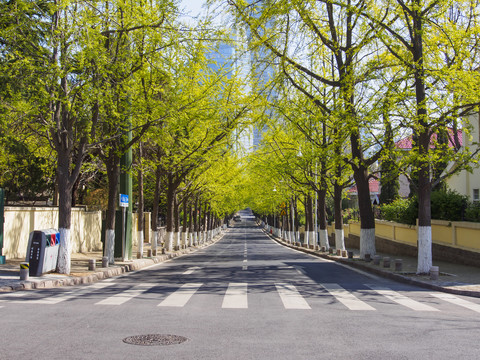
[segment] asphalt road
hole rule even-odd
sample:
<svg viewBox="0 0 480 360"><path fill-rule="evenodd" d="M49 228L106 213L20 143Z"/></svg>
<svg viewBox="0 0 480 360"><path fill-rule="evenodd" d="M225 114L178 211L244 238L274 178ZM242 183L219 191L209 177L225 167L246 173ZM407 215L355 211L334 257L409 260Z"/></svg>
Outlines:
<svg viewBox="0 0 480 360"><path fill-rule="evenodd" d="M194 253L136 272L86 286L27 291L0 295L0 359L274 359L479 359L478 342L480 332L480 300L430 291L371 276L340 265L283 247L270 239L250 222L243 220L217 243ZM147 334L177 335L189 338L185 343L164 346L141 346L122 342L127 337Z"/></svg>

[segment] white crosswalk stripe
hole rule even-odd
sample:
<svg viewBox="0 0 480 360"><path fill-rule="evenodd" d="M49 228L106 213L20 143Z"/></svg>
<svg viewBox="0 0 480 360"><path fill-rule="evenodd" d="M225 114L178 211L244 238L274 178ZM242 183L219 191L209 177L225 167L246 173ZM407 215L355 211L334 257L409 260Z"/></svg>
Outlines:
<svg viewBox="0 0 480 360"><path fill-rule="evenodd" d="M230 283L223 299L222 308L239 309L244 309L248 308L248 294L247 283Z"/></svg>
<svg viewBox="0 0 480 360"><path fill-rule="evenodd" d="M278 294L279 294L285 308L288 309L312 309L306 301L298 291L294 285L282 283L277 283L275 284Z"/></svg>
<svg viewBox="0 0 480 360"><path fill-rule="evenodd" d="M39 294L34 292L17 292L0 296L0 308L4 308L9 303L36 304L54 305L69 300L82 297L87 294L94 293L95 299L103 295L103 299L97 299L96 305L108 305L115 306L122 305L148 291L159 284L153 283L146 283L134 284L130 288L123 290L114 289L115 295L108 296L100 290L120 283L100 282L91 285L77 288L72 290L37 298ZM368 297L368 301L377 302L379 296L385 297L392 302L406 307L415 311L441 311L436 308L408 297L387 287L373 284L363 284L369 288L368 293L377 298ZM292 283L279 282L274 284L275 289L285 309L297 309L310 310L316 299L321 298L321 292L317 298L313 293L312 299L313 303L309 304L302 295ZM324 283L320 285L332 296L350 310L357 311L372 311L377 309L357 297L355 293L335 283ZM221 307L225 309L249 309L248 292L249 284L245 282L240 283L232 282L225 286L226 290L223 299ZM158 306L163 307L184 307L203 285L203 283L186 283L167 296ZM475 303L450 294L440 293L430 293L431 296L451 304L480 313L480 304ZM149 299L142 298L143 302Z"/></svg>
<svg viewBox="0 0 480 360"><path fill-rule="evenodd" d="M451 303L474 311L480 313L480 305L472 302L455 296L450 294L444 293L432 293L430 295Z"/></svg>
<svg viewBox="0 0 480 360"><path fill-rule="evenodd" d="M384 296L390 300L409 308L415 311L439 311L439 310L430 306L409 298L403 295L388 288L384 287L377 286L372 284L364 284L378 293Z"/></svg>
<svg viewBox="0 0 480 360"><path fill-rule="evenodd" d="M178 290L171 294L161 302L158 306L165 307L183 307L203 284L201 283L188 283L183 285Z"/></svg>
<svg viewBox="0 0 480 360"><path fill-rule="evenodd" d="M27 301L28 304L40 304L53 305L75 298L79 297L86 294L94 292L95 290L99 290L115 284L111 282L107 283L101 282L99 283L95 283L91 285L66 292L60 295L48 297L40 299L32 300ZM24 301L18 300L14 302L18 302L26 302Z"/></svg>
<svg viewBox="0 0 480 360"><path fill-rule="evenodd" d="M349 309L357 311L371 311L376 309L366 303L362 301L339 285L337 284L332 283L328 284L321 284L325 289L339 301Z"/></svg>
<svg viewBox="0 0 480 360"><path fill-rule="evenodd" d="M152 288L157 284L145 283L135 285L135 286L127 290L121 292L98 302L94 305L121 305L130 300L138 296Z"/></svg>

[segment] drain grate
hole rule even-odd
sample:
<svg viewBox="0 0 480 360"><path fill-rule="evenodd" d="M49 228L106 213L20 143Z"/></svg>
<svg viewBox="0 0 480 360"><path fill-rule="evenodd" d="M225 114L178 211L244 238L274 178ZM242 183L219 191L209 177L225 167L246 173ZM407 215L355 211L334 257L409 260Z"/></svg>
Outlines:
<svg viewBox="0 0 480 360"><path fill-rule="evenodd" d="M188 340L188 338L181 336L176 335L160 334L148 334L146 335L141 335L131 336L124 339L123 338L123 342L134 345L151 346L160 346L180 344Z"/></svg>

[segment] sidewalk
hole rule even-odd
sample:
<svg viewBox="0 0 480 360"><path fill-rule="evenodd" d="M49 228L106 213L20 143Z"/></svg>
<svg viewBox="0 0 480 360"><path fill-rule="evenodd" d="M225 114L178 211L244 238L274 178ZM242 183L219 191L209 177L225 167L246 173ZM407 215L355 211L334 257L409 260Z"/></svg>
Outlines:
<svg viewBox="0 0 480 360"><path fill-rule="evenodd" d="M440 274L438 280L431 280L429 275L416 275L417 263L417 258L406 256L398 256L390 254L381 253L377 253L381 259L385 257L390 257L390 267L384 268L382 260L379 265L375 265L373 261L368 262L359 258L359 249L346 249L353 252L353 258L344 257L317 250L312 250L290 244L270 234L267 234L274 240L283 245L300 251L331 260L384 277L392 279L401 282L415 285L432 290L467 296L480 297L480 267L467 266L441 261L433 261L433 265L439 267ZM402 271L395 271L395 259L402 259Z"/></svg>
<svg viewBox="0 0 480 360"><path fill-rule="evenodd" d="M202 248L208 247L221 239L225 233L224 230L211 241L200 245L161 254L163 248L159 247L157 252L160 254L154 257L146 257L148 250L151 249L150 244L144 243L144 257L141 259L135 259L127 261L115 261L115 265L110 265L106 268L102 268L102 252L100 251L85 253L75 253L71 255L71 271L70 275L54 273L48 273L38 277L29 277L28 281L20 281L20 264L26 259L7 259L6 264L0 266L0 293L14 291L47 288L62 286L69 286L96 282L102 279L110 278L125 273L137 270L180 256L194 252ZM92 271L88 270L90 259L96 259L96 270ZM137 253L137 248L133 247L132 254L135 258Z"/></svg>

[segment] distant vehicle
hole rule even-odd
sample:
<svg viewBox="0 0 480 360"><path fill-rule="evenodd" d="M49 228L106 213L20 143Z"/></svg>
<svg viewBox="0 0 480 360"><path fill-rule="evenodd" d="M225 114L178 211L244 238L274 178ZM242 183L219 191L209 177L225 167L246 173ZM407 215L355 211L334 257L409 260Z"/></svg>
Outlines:
<svg viewBox="0 0 480 360"><path fill-rule="evenodd" d="M234 221L238 222L241 221L241 217L238 215L236 215L233 217Z"/></svg>

